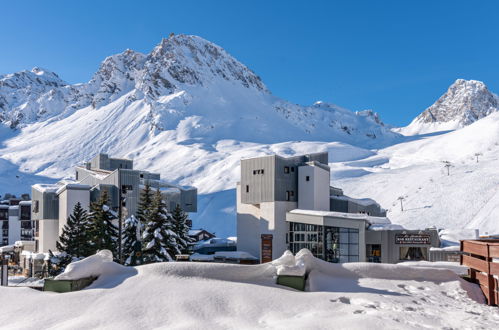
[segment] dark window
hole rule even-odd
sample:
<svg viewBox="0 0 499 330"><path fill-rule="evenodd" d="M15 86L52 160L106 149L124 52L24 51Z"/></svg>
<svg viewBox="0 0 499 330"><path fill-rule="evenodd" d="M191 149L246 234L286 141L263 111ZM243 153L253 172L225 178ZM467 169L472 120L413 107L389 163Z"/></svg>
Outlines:
<svg viewBox="0 0 499 330"><path fill-rule="evenodd" d="M286 191L286 201L289 201L290 199L290 191Z"/></svg>
<svg viewBox="0 0 499 330"><path fill-rule="evenodd" d="M20 220L30 220L31 218L31 207L28 205L22 205L20 206L21 210L20 215Z"/></svg>
<svg viewBox="0 0 499 330"><path fill-rule="evenodd" d="M293 197L294 195L294 191L290 191L290 196Z"/></svg>
<svg viewBox="0 0 499 330"><path fill-rule="evenodd" d="M0 220L8 220L8 209L0 209Z"/></svg>
<svg viewBox="0 0 499 330"><path fill-rule="evenodd" d="M261 174L264 174L264 169L262 169L261 172Z"/></svg>
<svg viewBox="0 0 499 330"><path fill-rule="evenodd" d="M34 213L38 213L39 211L39 202L38 200L34 200L33 203L33 211Z"/></svg>
<svg viewBox="0 0 499 330"><path fill-rule="evenodd" d="M291 172L294 172L294 167L292 167L290 168Z"/></svg>
<svg viewBox="0 0 499 330"><path fill-rule="evenodd" d="M246 185L246 193L249 193L249 185Z"/></svg>
<svg viewBox="0 0 499 330"><path fill-rule="evenodd" d="M310 181L310 176L306 176L306 181Z"/></svg>
<svg viewBox="0 0 499 330"><path fill-rule="evenodd" d="M142 172L140 175L140 178L143 178L144 176L144 174Z"/></svg>
<svg viewBox="0 0 499 330"><path fill-rule="evenodd" d="M78 180L78 171L76 171L75 179Z"/></svg>
<svg viewBox="0 0 499 330"><path fill-rule="evenodd" d="M285 166L284 169L284 173L289 173L289 169L290 170L288 166Z"/></svg>
<svg viewBox="0 0 499 330"><path fill-rule="evenodd" d="M133 191L133 186L131 185L122 185L122 192L125 193L128 191Z"/></svg>
<svg viewBox="0 0 499 330"><path fill-rule="evenodd" d="M257 173L257 171L255 170L253 170L253 175L256 175Z"/></svg>

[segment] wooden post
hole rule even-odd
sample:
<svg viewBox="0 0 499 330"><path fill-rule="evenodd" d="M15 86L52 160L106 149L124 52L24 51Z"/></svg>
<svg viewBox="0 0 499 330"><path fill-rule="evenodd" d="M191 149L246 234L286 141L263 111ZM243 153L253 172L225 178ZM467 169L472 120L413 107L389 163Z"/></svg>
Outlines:
<svg viewBox="0 0 499 330"><path fill-rule="evenodd" d="M487 278L488 294L489 298L488 305L494 305L498 302L495 301L494 282L494 278L491 272L490 266L492 261L492 258L490 258L490 246L491 245L487 244L487 253L486 257L487 265Z"/></svg>

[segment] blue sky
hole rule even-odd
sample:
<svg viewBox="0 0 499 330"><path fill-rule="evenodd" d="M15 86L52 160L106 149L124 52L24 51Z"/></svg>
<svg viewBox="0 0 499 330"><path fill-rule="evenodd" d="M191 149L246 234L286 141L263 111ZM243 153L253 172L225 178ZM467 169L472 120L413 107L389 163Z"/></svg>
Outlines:
<svg viewBox="0 0 499 330"><path fill-rule="evenodd" d="M375 109L385 122L395 125L405 125L440 96L456 78L483 80L493 92L499 93L499 52L497 14L499 10L498 1L259 1L94 1L5 1L0 8L0 75L39 66L52 70L69 82L87 82L105 57L128 48L148 53L160 40L171 32L198 35L221 46L259 75L274 94L298 104L310 104L317 100L331 102L353 110Z"/></svg>

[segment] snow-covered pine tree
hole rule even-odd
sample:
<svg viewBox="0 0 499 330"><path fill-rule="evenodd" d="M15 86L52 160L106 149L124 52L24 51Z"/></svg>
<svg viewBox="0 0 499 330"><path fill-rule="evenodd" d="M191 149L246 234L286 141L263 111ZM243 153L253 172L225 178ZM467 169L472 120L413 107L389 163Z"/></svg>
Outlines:
<svg viewBox="0 0 499 330"><path fill-rule="evenodd" d="M140 238L140 231L141 224L136 217L132 215L124 221L124 227L122 249L123 257L125 261L125 265L132 266L139 265L143 263L142 256L142 246Z"/></svg>
<svg viewBox="0 0 499 330"><path fill-rule="evenodd" d="M91 247L93 253L105 249L110 250L116 259L118 255L117 242L119 234L117 226L112 222L117 219L117 215L111 210L107 204L108 202L108 195L107 191L103 190L99 199L97 202L91 203L90 208L90 213L89 217L90 221L90 231L89 244Z"/></svg>
<svg viewBox="0 0 499 330"><path fill-rule="evenodd" d="M187 253L188 251L189 243L192 241L188 234L190 229L187 224L188 216L181 208L178 203L172 213L173 227L173 231L175 232L178 249L183 253Z"/></svg>
<svg viewBox="0 0 499 330"><path fill-rule="evenodd" d="M62 273L65 269L73 260L72 256L69 255L64 252L59 253L55 255L49 248L49 255L46 259L46 263L44 267L46 271L47 276L52 277L56 276Z"/></svg>
<svg viewBox="0 0 499 330"><path fill-rule="evenodd" d="M80 201L74 207L72 214L67 218L67 222L64 226L58 242L56 244L57 250L75 258L79 258L86 257L92 254L93 252L88 243L90 231L90 225L87 211L81 207Z"/></svg>
<svg viewBox="0 0 499 330"><path fill-rule="evenodd" d="M137 214L137 218L142 225L142 228L145 228L146 224L149 222L152 204L153 198L153 193L149 184L146 183L146 184L140 194L140 199L138 205Z"/></svg>
<svg viewBox="0 0 499 330"><path fill-rule="evenodd" d="M172 218L168 213L159 190L157 190L152 203L150 218L143 233L143 256L145 264L146 263L173 261L173 255L180 253L173 230Z"/></svg>

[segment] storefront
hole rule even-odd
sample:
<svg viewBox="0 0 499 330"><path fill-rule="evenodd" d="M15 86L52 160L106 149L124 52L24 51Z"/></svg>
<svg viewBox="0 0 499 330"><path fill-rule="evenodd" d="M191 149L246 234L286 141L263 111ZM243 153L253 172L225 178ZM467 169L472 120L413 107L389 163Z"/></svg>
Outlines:
<svg viewBox="0 0 499 330"><path fill-rule="evenodd" d="M286 237L288 249L295 253L304 248L309 249L314 256L327 261L337 263L365 261L381 263L397 263L403 261L429 260L429 248L439 246L438 234L436 229L416 230L393 230L389 220L382 217L373 217L363 214L355 214L335 212L300 210L292 210L285 215L289 226L289 230ZM376 230L369 230L375 226Z"/></svg>

